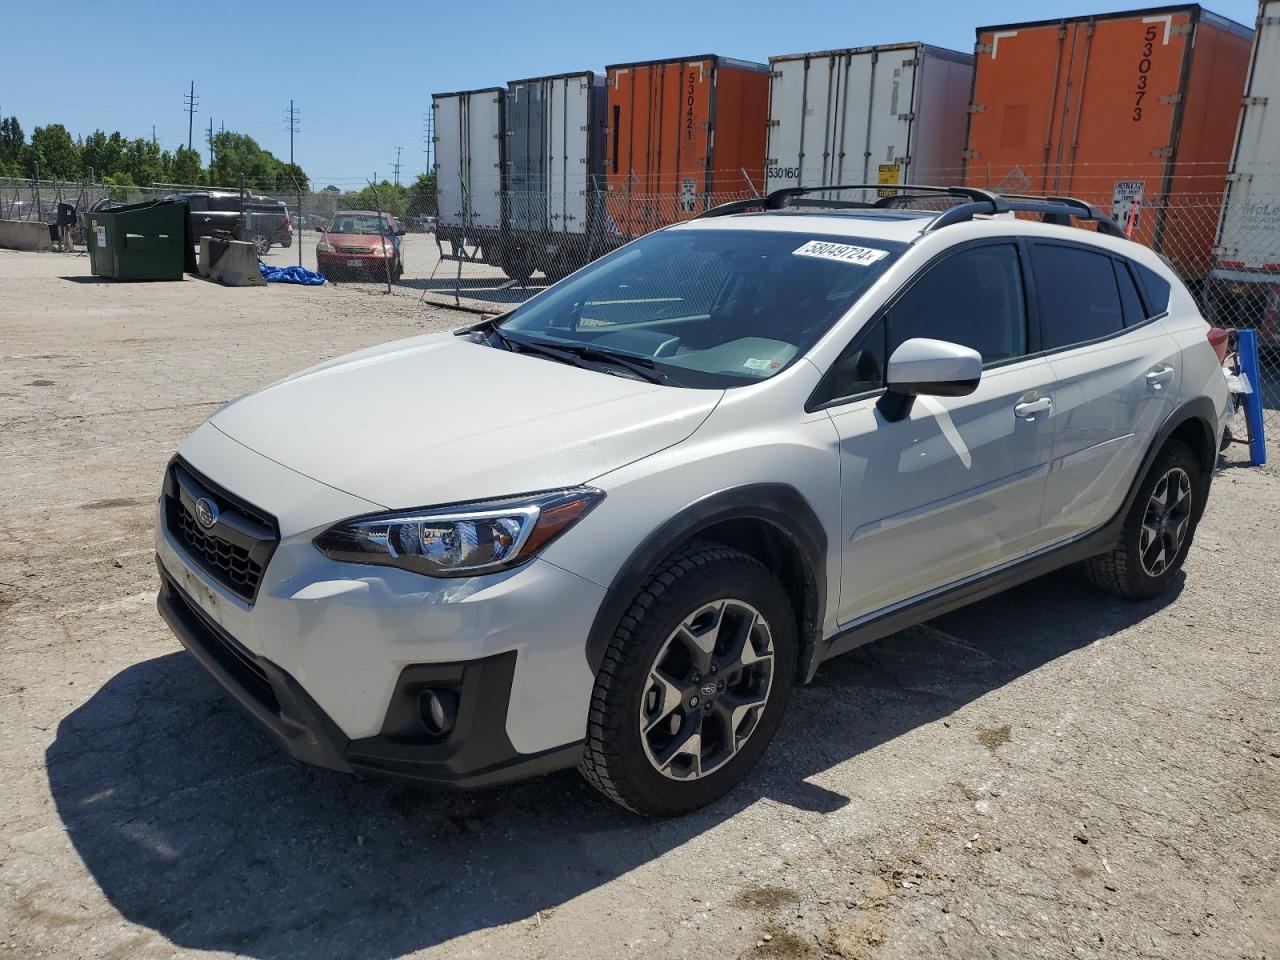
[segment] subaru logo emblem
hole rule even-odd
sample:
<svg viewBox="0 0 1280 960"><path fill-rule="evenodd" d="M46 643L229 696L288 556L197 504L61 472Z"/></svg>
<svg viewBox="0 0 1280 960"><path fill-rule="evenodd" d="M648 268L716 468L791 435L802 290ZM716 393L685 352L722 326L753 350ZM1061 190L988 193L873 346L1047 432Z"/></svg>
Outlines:
<svg viewBox="0 0 1280 960"><path fill-rule="evenodd" d="M717 686L715 682L706 682L700 688L700 693L705 697L711 697L717 692Z"/></svg>
<svg viewBox="0 0 1280 960"><path fill-rule="evenodd" d="M220 511L216 504L203 496L196 501L194 509L195 517L200 526L205 529L211 528L217 523Z"/></svg>

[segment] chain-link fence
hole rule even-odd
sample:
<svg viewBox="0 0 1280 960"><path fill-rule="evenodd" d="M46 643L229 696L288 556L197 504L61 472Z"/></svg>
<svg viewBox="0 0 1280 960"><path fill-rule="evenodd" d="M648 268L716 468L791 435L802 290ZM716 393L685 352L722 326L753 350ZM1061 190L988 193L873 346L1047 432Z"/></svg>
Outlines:
<svg viewBox="0 0 1280 960"><path fill-rule="evenodd" d="M295 263L322 272L333 283L377 286L417 295L419 299L492 313L510 308L577 269L643 233L692 218L721 203L760 196L769 189L739 172L725 171L708 179L735 187L699 194L688 180L625 180L611 189L597 182L563 183L545 193L504 189L502 183L479 181L418 196L371 180L362 191L280 191L277 185L246 183L228 189L164 184L141 187L90 183L0 179L0 219L52 221L59 203L71 204L82 218L96 206L129 203L175 195L191 198L193 223L208 208L226 207L221 222L243 239L255 240L265 261L281 265ZM1225 176L1221 165L1178 165L1171 170L1102 164L1080 165L1066 171L1028 168L1002 172L980 167L931 174L937 183L963 183L1000 192L1079 197L1111 213L1131 237L1159 251L1186 282L1207 318L1220 327L1258 329L1262 353L1260 385L1269 429L1280 436L1280 166L1279 162ZM862 195L843 193L838 198L873 201L893 190L888 186ZM952 200L925 203L936 210Z"/></svg>

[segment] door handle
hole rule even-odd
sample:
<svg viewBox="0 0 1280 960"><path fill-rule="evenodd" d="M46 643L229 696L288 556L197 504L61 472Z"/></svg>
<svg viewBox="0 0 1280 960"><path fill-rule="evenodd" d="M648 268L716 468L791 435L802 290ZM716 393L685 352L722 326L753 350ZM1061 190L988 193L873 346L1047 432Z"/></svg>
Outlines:
<svg viewBox="0 0 1280 960"><path fill-rule="evenodd" d="M1048 397L1042 397L1035 400L1017 403L1014 407L1015 416L1025 419L1033 418L1037 414L1050 411L1052 407L1052 399Z"/></svg>
<svg viewBox="0 0 1280 960"><path fill-rule="evenodd" d="M1163 384L1172 380L1175 372L1173 367L1169 365L1161 365L1151 370L1147 373L1145 378L1149 386L1155 389L1160 389Z"/></svg>

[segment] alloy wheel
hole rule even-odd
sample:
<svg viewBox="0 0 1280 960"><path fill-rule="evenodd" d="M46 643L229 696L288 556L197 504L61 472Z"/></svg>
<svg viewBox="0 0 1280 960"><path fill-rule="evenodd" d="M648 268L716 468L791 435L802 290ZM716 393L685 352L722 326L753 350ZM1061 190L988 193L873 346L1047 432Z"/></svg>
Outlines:
<svg viewBox="0 0 1280 960"><path fill-rule="evenodd" d="M734 757L757 728L766 707L773 682L774 646L770 625L753 606L737 599L720 599L701 606L684 619L663 644L650 667L640 706L639 726L644 751L653 768L669 779L688 781L708 776Z"/></svg>
<svg viewBox="0 0 1280 960"><path fill-rule="evenodd" d="M1180 467L1173 467L1161 477L1153 489L1144 514L1139 534L1139 557L1144 573L1153 578L1161 576L1177 558L1189 530L1192 507L1191 482L1187 472Z"/></svg>

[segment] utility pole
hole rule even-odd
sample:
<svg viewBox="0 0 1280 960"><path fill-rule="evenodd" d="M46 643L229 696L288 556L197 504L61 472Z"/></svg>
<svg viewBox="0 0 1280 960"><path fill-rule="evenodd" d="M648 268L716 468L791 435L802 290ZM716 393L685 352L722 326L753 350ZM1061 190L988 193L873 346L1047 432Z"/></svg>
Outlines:
<svg viewBox="0 0 1280 960"><path fill-rule="evenodd" d="M194 79L191 83L190 92L184 97L186 104L186 111L189 115L189 125L188 150L192 149L193 141L193 116L197 109L198 98L194 92Z"/></svg>
<svg viewBox="0 0 1280 960"><path fill-rule="evenodd" d="M209 150L209 165L212 170L214 160L214 150L213 127L213 119L210 117L209 129L207 137Z"/></svg>
<svg viewBox="0 0 1280 960"><path fill-rule="evenodd" d="M399 186L400 180L400 176L399 178L401 163L400 158L403 147L396 146L397 156L394 166L393 181L396 186Z"/></svg>
<svg viewBox="0 0 1280 960"><path fill-rule="evenodd" d="M291 166L294 165L294 136L299 130L298 124L299 118L299 113L291 99L286 117L287 127L290 137L290 147L289 162Z"/></svg>
<svg viewBox="0 0 1280 960"><path fill-rule="evenodd" d="M153 146L157 146L157 140L155 126L153 123L152 128L152 140Z"/></svg>

